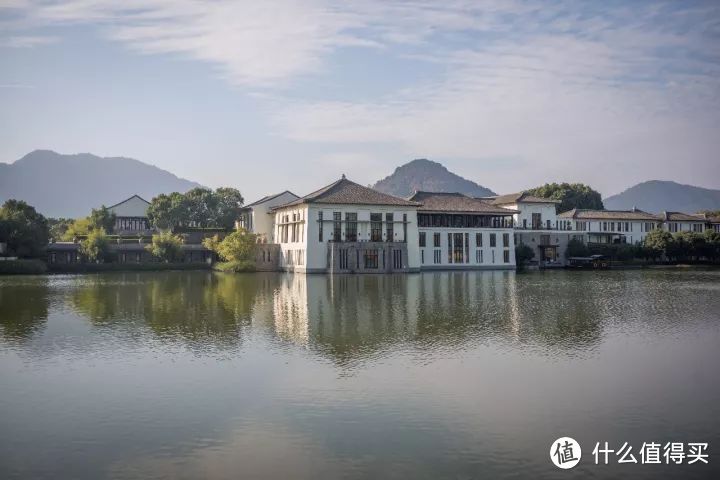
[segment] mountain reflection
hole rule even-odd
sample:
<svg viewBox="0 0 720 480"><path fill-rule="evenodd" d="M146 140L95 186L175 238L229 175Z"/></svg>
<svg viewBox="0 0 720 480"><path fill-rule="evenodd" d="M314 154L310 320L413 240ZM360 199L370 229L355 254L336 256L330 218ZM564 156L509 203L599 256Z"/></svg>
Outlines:
<svg viewBox="0 0 720 480"><path fill-rule="evenodd" d="M602 315L606 309L603 294L586 287L581 290L571 275L518 275L513 272L440 272L411 275L352 275L222 274L207 272L164 272L160 273L122 273L80 276L52 286L52 280L42 279L31 284L8 282L0 291L0 326L4 338L27 338L33 336L47 320L48 313L64 306L89 321L93 328L110 328L171 341L179 341L205 349L234 348L251 330L280 341L305 348L340 365L364 360L391 350L424 350L461 349L476 345L504 342L539 348L550 354L572 354L590 349L600 341L602 334Z"/></svg>

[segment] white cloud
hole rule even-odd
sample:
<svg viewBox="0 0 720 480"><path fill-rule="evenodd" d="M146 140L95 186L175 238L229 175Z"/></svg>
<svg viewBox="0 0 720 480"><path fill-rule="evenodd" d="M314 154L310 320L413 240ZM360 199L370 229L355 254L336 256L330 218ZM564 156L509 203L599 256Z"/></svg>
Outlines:
<svg viewBox="0 0 720 480"><path fill-rule="evenodd" d="M19 48L31 48L37 46L50 44L58 42L60 39L55 36L12 36L5 38L0 38L0 47Z"/></svg>

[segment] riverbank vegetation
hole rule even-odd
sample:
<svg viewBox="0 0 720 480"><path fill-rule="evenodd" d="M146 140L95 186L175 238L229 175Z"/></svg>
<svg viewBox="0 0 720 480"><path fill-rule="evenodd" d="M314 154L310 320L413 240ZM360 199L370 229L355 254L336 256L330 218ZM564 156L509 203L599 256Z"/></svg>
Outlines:
<svg viewBox="0 0 720 480"><path fill-rule="evenodd" d="M216 264L215 268L220 271L227 272L242 272L255 271L255 252L257 244L257 236L243 229L240 229L227 235L224 239L220 240L217 235L211 238L208 238L203 241L203 245L210 250L215 251L223 262Z"/></svg>

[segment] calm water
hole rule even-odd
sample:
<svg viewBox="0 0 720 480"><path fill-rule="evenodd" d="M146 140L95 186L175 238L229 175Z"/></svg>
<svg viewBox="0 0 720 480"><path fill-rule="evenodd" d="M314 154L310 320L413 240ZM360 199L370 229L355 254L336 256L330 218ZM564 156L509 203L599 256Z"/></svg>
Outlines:
<svg viewBox="0 0 720 480"><path fill-rule="evenodd" d="M507 272L432 273L401 276L297 276L278 274L228 275L200 272L128 273L78 276L0 277L0 478L501 478L658 477L706 478L720 461L720 271L628 271L624 272L558 272L519 274ZM637 458L643 441L710 442L710 465L594 465L592 453L596 441L608 441L613 448L629 441ZM547 455L554 438L571 435L583 445L583 461L571 471L557 470Z"/></svg>

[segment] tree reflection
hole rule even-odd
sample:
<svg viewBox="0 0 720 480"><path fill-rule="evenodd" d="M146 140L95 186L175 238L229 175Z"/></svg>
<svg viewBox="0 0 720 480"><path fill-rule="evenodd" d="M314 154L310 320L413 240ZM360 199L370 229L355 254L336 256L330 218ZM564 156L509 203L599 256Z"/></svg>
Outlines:
<svg viewBox="0 0 720 480"><path fill-rule="evenodd" d="M46 278L35 278L31 280L11 278L0 284L0 331L4 339L19 341L28 340L45 326L48 315L49 299L49 291Z"/></svg>

